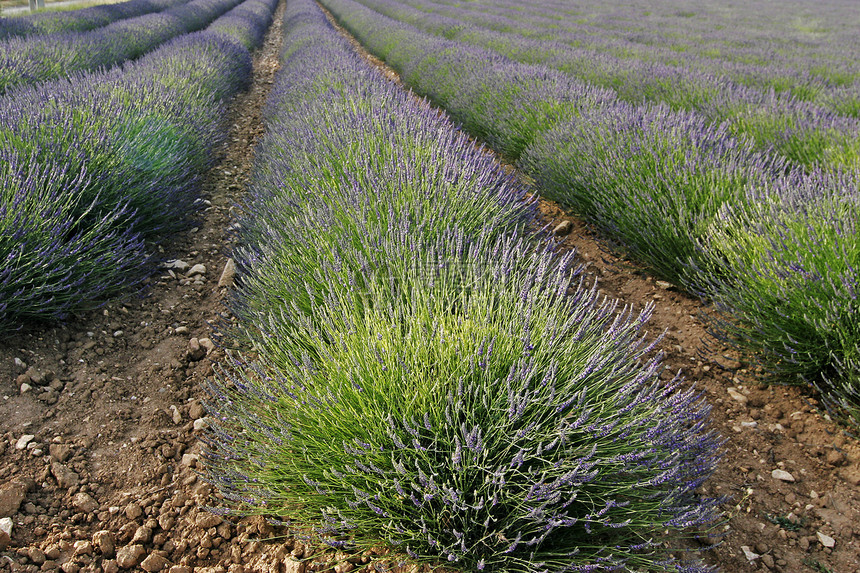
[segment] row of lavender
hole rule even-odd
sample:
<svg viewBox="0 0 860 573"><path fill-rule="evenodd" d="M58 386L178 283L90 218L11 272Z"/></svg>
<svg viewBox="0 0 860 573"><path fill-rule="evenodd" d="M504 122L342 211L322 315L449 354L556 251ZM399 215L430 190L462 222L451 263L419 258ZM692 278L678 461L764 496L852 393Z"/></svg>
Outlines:
<svg viewBox="0 0 860 573"><path fill-rule="evenodd" d="M361 0L363 5L399 21L410 23L431 34L493 51L513 60L529 64L541 64L561 71L580 81L614 91L619 99L637 104L645 102L662 103L676 110L694 110L713 123L727 122L733 133L752 139L763 150L771 150L800 165L860 168L860 90L860 81L852 88L843 86L834 91L809 87L824 103L809 102L797 97L803 91L799 88L776 94L771 86L761 89L734 82L724 73L710 71L694 62L689 65L674 65L615 55L605 46L582 46L583 39L575 34L564 34L557 29L559 24L528 25L513 17L489 16L470 4L468 8L452 8L427 0ZM542 4L534 0L529 6L539 10Z"/></svg>
<svg viewBox="0 0 860 573"><path fill-rule="evenodd" d="M574 254L557 255L548 240L528 233L535 212L521 185L434 109L395 86L355 54L312 0L289 0L282 65L266 109L267 133L258 150L237 253L237 289L231 307L239 322L224 333L226 345L251 351L210 386L212 425L206 459L209 477L236 506L235 510L295 520L296 531L338 549L336 560L382 544L392 547L396 557L478 571L595 571L612 570L707 571L704 566L674 561L663 543L709 525L716 516L716 500L699 498L695 490L713 471L717 439L705 428L708 409L692 391L680 391L677 380L660 383L661 365L642 336L648 312L637 317L600 297L573 265Z"/></svg>
<svg viewBox="0 0 860 573"><path fill-rule="evenodd" d="M237 5L242 0L192 0L159 12L118 21L101 28L86 32L68 32L34 35L26 37L13 37L0 43L0 94L7 93L14 99L21 98L20 94L9 94L18 86L26 86L53 79L65 77L76 72L87 71L113 66L138 57L177 36L202 29L218 17Z"/></svg>
<svg viewBox="0 0 860 573"><path fill-rule="evenodd" d="M860 72L855 64L860 47L856 31L856 8L851 0L822 0L813 6L800 2L774 4L765 0L754 0L735 10L724 2L704 4L689 0L682 4L675 0L635 0L624 5L588 0L574 4L544 0L526 3L503 0L483 0L465 4L443 0L403 0L423 13L451 17L458 23L448 29L452 33L465 24L533 39L553 39L556 43L543 43L547 47L563 46L581 48L583 57L590 54L599 62L604 53L623 60L640 60L657 64L656 70L666 65L704 71L731 81L765 90L787 91L800 98L840 105L840 96L854 95L853 110L857 113Z"/></svg>
<svg viewBox="0 0 860 573"><path fill-rule="evenodd" d="M139 288L154 266L154 242L185 225L199 205L195 200L200 174L212 163L214 146L222 139L226 128L222 120L223 100L245 85L252 70L248 49L258 44L274 10L275 0L248 0L214 22L208 30L182 36L124 68L85 74L16 91L0 100L0 324L7 328L28 319L55 319L98 306L111 296L126 295Z"/></svg>
<svg viewBox="0 0 860 573"><path fill-rule="evenodd" d="M819 385L829 403L860 422L860 334L858 290L860 286L860 198L857 174L794 168L773 154L763 153L747 140L733 135L726 124L716 126L694 112L676 112L662 105L634 105L616 100L614 92L584 84L565 74L545 67L516 63L496 53L430 35L375 12L351 0L324 0L324 4L367 48L397 69L407 84L446 108L465 128L511 158L536 179L543 193L585 215L663 276L713 300L720 313L714 320L715 334L734 343L768 368L774 379Z"/></svg>
<svg viewBox="0 0 860 573"><path fill-rule="evenodd" d="M189 0L129 0L121 3L100 5L67 12L44 12L15 17L0 17L0 41L13 36L26 36L34 34L45 34L63 31L85 31L101 27L116 21L164 10Z"/></svg>

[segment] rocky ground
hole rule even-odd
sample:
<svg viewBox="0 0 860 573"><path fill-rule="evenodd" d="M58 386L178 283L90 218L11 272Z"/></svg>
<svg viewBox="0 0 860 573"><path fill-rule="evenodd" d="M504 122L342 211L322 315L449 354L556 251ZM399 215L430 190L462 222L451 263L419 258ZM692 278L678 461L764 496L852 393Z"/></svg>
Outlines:
<svg viewBox="0 0 860 573"><path fill-rule="evenodd" d="M32 326L0 342L0 571L168 571L172 573L302 572L332 568L316 564L321 556L288 532L270 525L261 518L224 519L204 509L219 504L218 495L198 476L201 433L206 426L202 385L225 355L213 345L211 324L222 318L231 281L229 260L231 215L247 181L254 145L263 131L259 113L277 67L282 5L263 48L256 54L254 87L234 100L228 117L232 130L221 161L207 177L203 196L208 202L196 228L171 238L165 256L175 261L154 278L144 297L127 300L58 326ZM604 293L639 308L654 303L653 333L665 332L666 376L681 369L713 406L713 428L724 436L723 461L705 493L731 496L725 507L727 519L712 535L700 532L691 548L717 544L702 555L726 573L753 571L844 573L860 571L860 448L857 440L820 411L813 396L795 387L759 387L754 369L708 339L700 319L701 304L654 278L610 249L589 227L550 203L541 203L541 213L567 247L575 248ZM321 561L334 561L336 573L362 568L372 557L325 554Z"/></svg>

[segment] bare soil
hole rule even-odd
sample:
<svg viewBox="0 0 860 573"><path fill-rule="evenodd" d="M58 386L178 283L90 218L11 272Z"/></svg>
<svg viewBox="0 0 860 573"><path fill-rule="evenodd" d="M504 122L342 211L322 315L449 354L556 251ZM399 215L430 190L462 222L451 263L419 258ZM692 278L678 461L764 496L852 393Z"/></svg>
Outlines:
<svg viewBox="0 0 860 573"><path fill-rule="evenodd" d="M0 532L0 571L105 571L132 570L209 573L290 572L324 569L309 558L315 551L259 518L224 519L205 510L220 503L216 492L199 477L200 436L206 423L202 384L224 360L223 350L209 346L213 323L224 317L229 287L217 286L231 249L231 213L247 184L255 143L263 132L259 111L271 85L281 41L282 3L263 47L255 55L254 87L233 99L227 120L232 127L221 161L206 178L203 195L210 203L195 229L169 238L166 256L206 268L204 274L187 277L175 268L153 277L145 297L109 304L103 309L61 325L31 326L0 341L0 518L12 517L11 539ZM565 248L574 248L604 294L639 309L653 303L652 333L666 333L659 347L666 353L667 378L681 369L713 407L711 426L725 438L721 465L702 493L732 497L725 506L726 520L713 533L700 532L689 547L708 548L701 556L727 573L754 571L850 573L860 571L860 443L821 411L815 398L803 388L759 386L756 369L710 339L699 316L708 308L647 273L612 249L591 227L544 200L539 208L549 229L569 221L559 238ZM368 555L351 560L330 553L323 560L337 559L336 573L347 573L369 561ZM368 59L393 80L397 76L376 59Z"/></svg>

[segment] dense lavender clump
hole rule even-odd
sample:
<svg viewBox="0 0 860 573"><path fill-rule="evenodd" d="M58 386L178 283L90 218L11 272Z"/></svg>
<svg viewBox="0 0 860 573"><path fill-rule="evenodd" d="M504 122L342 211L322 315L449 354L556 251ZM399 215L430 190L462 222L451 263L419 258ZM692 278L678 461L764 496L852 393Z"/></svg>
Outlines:
<svg viewBox="0 0 860 573"><path fill-rule="evenodd" d="M222 99L244 86L251 74L251 56L241 43L269 21L275 4L270 0L249 0L248 4L268 6L269 14L255 8L242 10L245 27L233 16L235 39L223 30L184 35L123 69L76 75L72 78L14 90L0 100L0 151L6 169L0 173L0 223L5 241L0 241L0 293L3 301L0 322L4 327L31 318L54 319L96 306L108 298L127 292L152 270L151 245L147 245L188 224L193 213L200 174L213 162L213 148L224 136Z"/></svg>
<svg viewBox="0 0 860 573"><path fill-rule="evenodd" d="M260 148L236 257L239 268L233 309L240 325L226 333L225 341L253 351L254 359L239 359L209 387L212 425L206 457L209 478L237 505L236 510L294 519L331 547L360 550L387 543L404 559L486 571L596 571L616 569L704 572L702 566L677 564L663 542L713 522L718 500L702 499L695 491L713 471L718 441L706 428L708 408L694 392L660 381L661 365L643 331L649 311L637 316L600 297L573 262L574 254L556 255L551 245L524 234L531 218L523 187L437 114L394 88L355 56L310 0L294 0L288 5L283 65L266 112L268 132Z"/></svg>
<svg viewBox="0 0 860 573"><path fill-rule="evenodd" d="M10 18L0 18L0 40L15 36L24 36L34 34L45 34L63 31L85 31L104 26L118 20L140 16L148 13L161 11L189 0L129 0L121 3L99 5L72 11L56 12L46 12L31 14Z"/></svg>
<svg viewBox="0 0 860 573"><path fill-rule="evenodd" d="M699 241L709 229L711 220L724 204L743 204L745 186L769 181L786 170L785 162L755 152L750 142L731 136L726 125L715 128L696 114L680 114L662 106L646 107L620 103L613 107L606 107L550 130L521 157L520 165L536 179L543 194L595 222L611 237L619 241L665 278L680 284L686 263L699 256Z"/></svg>
<svg viewBox="0 0 860 573"><path fill-rule="evenodd" d="M111 66L140 56L175 36L201 29L238 4L240 0L193 0L159 12L118 21L99 29L86 32L68 32L32 35L25 38L13 37L0 43L0 61L11 68L12 72L0 72L0 93L7 92L14 86L32 84L42 81L63 77L76 72Z"/></svg>
<svg viewBox="0 0 860 573"><path fill-rule="evenodd" d="M135 211L126 204L116 205L107 204L94 192L95 182L84 172L71 174L55 162L37 163L6 149L0 152L0 300L0 325L10 318L63 319L71 309L80 310L95 307L102 299L135 289L145 276L149 254L139 234L134 231Z"/></svg>
<svg viewBox="0 0 860 573"><path fill-rule="evenodd" d="M812 382L823 392L825 402L860 425L860 270L860 183L856 174L804 173L795 172L770 184L753 186L749 191L750 199L741 205L725 205L703 239L705 261L693 268L692 279L725 315L714 317L713 325L718 333L763 363L772 375L799 383Z"/></svg>

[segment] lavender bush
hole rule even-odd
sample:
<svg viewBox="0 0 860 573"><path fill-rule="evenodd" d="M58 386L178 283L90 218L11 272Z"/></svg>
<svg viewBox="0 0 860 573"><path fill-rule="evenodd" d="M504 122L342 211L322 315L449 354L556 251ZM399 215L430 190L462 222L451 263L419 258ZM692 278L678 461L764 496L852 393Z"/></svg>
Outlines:
<svg viewBox="0 0 860 573"><path fill-rule="evenodd" d="M12 326L30 318L54 319L97 306L110 297L130 292L152 269L151 243L190 223L200 175L213 161L212 149L224 136L222 99L244 86L251 72L251 57L242 44L270 20L274 4L271 0L249 2L270 7L269 15L253 6L231 17L235 38L222 29L182 36L123 69L75 76L69 79L16 90L0 100L0 155L8 165L1 173L0 219L4 241L0 242L0 292L3 296L0 324Z"/></svg>
<svg viewBox="0 0 860 573"><path fill-rule="evenodd" d="M226 332L225 343L253 350L255 359L240 359L211 385L208 476L236 506L235 510L293 519L330 546L356 552L385 543L407 560L494 571L704 570L674 562L662 542L715 520L717 500L699 498L695 491L713 470L718 440L705 427L708 410L696 393L659 380L661 368L644 331L648 310L638 316L600 297L573 265L573 254L556 255L551 244L523 235L530 219L522 188L445 120L392 86L358 59L310 1L295 0L287 6L284 64L267 111L268 133L257 155L254 184L242 229L235 311L241 332Z"/></svg>
<svg viewBox="0 0 860 573"><path fill-rule="evenodd" d="M826 403L855 424L860 424L860 333L858 293L860 289L860 205L857 174L794 173L765 186L753 186L749 191L751 199L742 206L726 204L702 240L707 260L693 267L692 281L699 284L703 293L712 298L718 311L712 323L716 332L762 363L776 379L815 384L822 392Z"/></svg>
<svg viewBox="0 0 860 573"><path fill-rule="evenodd" d="M786 163L756 152L750 142L732 137L726 124L715 128L697 114L680 114L662 106L647 107L619 104L586 114L574 121L560 124L527 149L520 160L520 166L535 178L543 194L595 222L607 235L620 242L637 258L669 280L681 285L686 263L700 256L699 240L708 232L712 219L724 204L740 205L745 201L745 186L772 180L786 169Z"/></svg>
<svg viewBox="0 0 860 573"><path fill-rule="evenodd" d="M126 19L164 10L176 5L187 2L189 0L129 0L121 3L99 5L72 11L54 12L43 12L13 17L0 17L0 40L13 36L24 36L34 34L45 34L63 31L85 31L104 26L118 20Z"/></svg>
<svg viewBox="0 0 860 573"><path fill-rule="evenodd" d="M0 60L5 71L0 73L0 93L8 92L12 87L63 77L75 72L112 66L133 58L137 58L173 37L203 28L223 13L237 5L240 0L193 0L160 12L118 21L99 29L86 32L75 32L33 35L25 38L14 37L0 43Z"/></svg>

